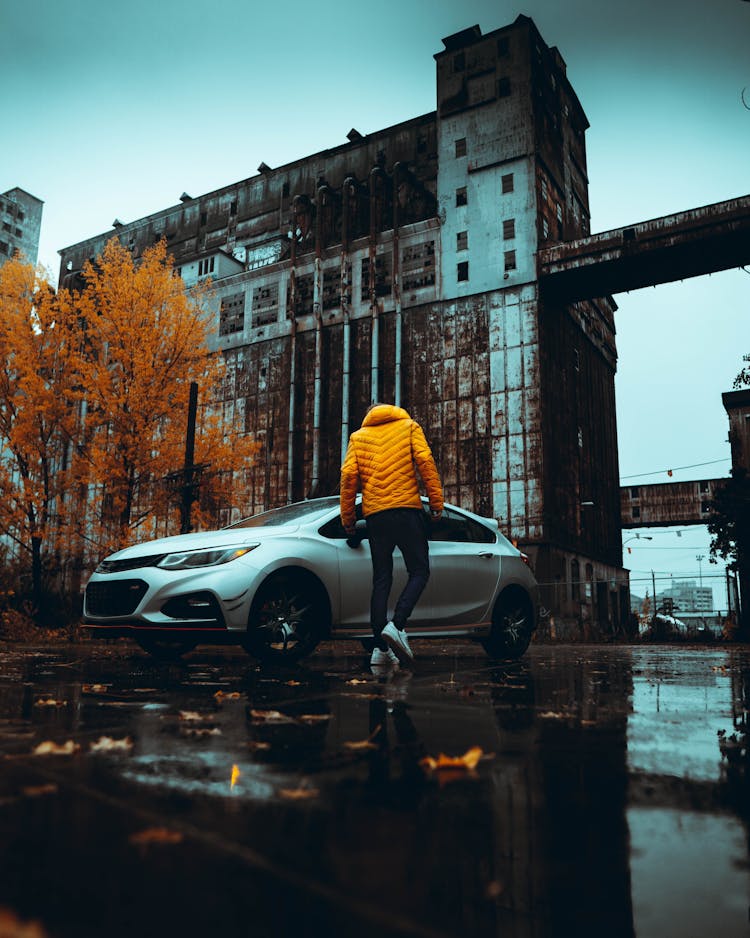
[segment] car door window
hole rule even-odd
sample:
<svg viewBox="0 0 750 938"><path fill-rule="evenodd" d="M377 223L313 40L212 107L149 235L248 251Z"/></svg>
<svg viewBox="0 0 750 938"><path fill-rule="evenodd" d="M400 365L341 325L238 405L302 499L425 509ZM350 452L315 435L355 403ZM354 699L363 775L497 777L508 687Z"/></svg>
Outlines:
<svg viewBox="0 0 750 938"><path fill-rule="evenodd" d="M429 541L434 542L473 543L495 543L495 536L491 530L467 517L460 514L450 509L446 508L439 520L430 522L429 533Z"/></svg>
<svg viewBox="0 0 750 938"><path fill-rule="evenodd" d="M331 539L346 539L347 535L341 522L340 516L337 516L330 520L319 529L318 533L322 536ZM358 521L363 518L361 502L358 502L355 507L356 520Z"/></svg>

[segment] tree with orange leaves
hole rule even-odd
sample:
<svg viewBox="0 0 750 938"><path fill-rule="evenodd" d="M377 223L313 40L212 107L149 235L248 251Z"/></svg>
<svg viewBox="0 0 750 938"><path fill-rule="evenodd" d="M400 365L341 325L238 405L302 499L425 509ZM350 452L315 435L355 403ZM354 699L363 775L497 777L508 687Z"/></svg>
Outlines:
<svg viewBox="0 0 750 938"><path fill-rule="evenodd" d="M70 483L70 468L67 457L71 435L75 428L75 402L77 394L75 367L70 367L79 346L78 318L71 309L59 310L53 290L43 272L17 256L0 266L0 530L7 548L14 544L24 568L30 569L33 599L38 603L41 598L45 547L53 547L58 532L56 513Z"/></svg>
<svg viewBox="0 0 750 938"><path fill-rule="evenodd" d="M127 249L114 238L95 262L85 265L83 290L55 292L42 274L17 257L0 267L0 534L30 559L34 598L42 598L45 558L54 552L61 567L73 573L66 579L75 593L78 575L104 555L137 540L180 532L180 485L184 463L190 383L196 382L202 404L195 435L195 462L202 470L191 520L197 525L216 523L219 508L245 506L247 469L258 447L250 437L224 425L218 401L225 371L221 353L209 351L210 326L200 289L189 291L175 274L163 242L151 247L136 263Z"/></svg>
<svg viewBox="0 0 750 938"><path fill-rule="evenodd" d="M179 511L173 479L178 478L184 461L190 383L197 383L201 408L195 441L195 463L202 468L199 500L193 507L194 523L216 522L215 508L232 505L243 508L245 472L258 446L245 434L230 437L215 403L223 381L224 363L221 353L209 351L209 328L202 287L188 291L174 271L163 240L146 251L136 264L128 250L113 238L98 258L84 267L85 288L72 299L84 326L85 339L77 368L83 393L74 466L86 510L78 513L91 554L100 555L154 535L179 533Z"/></svg>

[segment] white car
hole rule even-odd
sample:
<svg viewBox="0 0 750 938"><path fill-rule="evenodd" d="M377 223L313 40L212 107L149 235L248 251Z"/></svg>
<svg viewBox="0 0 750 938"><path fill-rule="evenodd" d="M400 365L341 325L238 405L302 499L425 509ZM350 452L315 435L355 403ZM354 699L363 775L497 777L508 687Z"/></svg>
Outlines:
<svg viewBox="0 0 750 938"><path fill-rule="evenodd" d="M338 496L308 500L258 514L223 529L164 538L125 548L102 561L87 583L84 601L84 624L101 636L130 636L155 656L175 657L200 644L237 643L262 661L294 661L312 652L321 639L360 639L367 648L372 639L369 618L372 570L365 523L358 503L357 537L348 541L340 521ZM537 585L526 558L499 531L497 522L447 504L439 522L429 521L425 501L425 518L430 540L430 579L409 621L408 633L415 638L461 637L479 640L492 657L518 658L526 651L536 625ZM394 553L393 603L407 577L399 550Z"/></svg>

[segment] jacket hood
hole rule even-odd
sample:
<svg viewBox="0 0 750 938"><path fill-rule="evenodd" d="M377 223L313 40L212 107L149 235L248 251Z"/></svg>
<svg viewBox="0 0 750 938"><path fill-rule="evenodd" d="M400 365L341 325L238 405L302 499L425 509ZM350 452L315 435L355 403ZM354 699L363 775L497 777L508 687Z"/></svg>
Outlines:
<svg viewBox="0 0 750 938"><path fill-rule="evenodd" d="M373 426L403 419L411 419L407 411L400 407L388 404L379 404L366 414L362 423L362 427Z"/></svg>

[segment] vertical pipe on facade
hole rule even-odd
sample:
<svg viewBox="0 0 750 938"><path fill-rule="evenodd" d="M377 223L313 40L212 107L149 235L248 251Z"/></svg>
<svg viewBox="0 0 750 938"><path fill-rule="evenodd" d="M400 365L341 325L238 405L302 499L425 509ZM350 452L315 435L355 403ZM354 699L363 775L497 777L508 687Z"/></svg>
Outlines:
<svg viewBox="0 0 750 938"><path fill-rule="evenodd" d="M297 215L298 199L296 195L292 203L290 241L291 246L290 255L290 273L287 297L287 314L291 324L290 341L289 400L288 446L287 467L287 500L290 504L294 499L293 483L294 457L295 399L296 371L296 276L297 246Z"/></svg>
<svg viewBox="0 0 750 938"><path fill-rule="evenodd" d="M341 463L345 458L349 434L350 361L350 306L348 274L349 245L352 234L350 224L351 200L356 194L356 181L351 177L347 177L344 181L342 193L342 242L340 276L340 298L343 321L342 374L341 452Z"/></svg>
<svg viewBox="0 0 750 938"><path fill-rule="evenodd" d="M377 239L380 229L382 201L384 193L384 172L380 166L374 166L370 173L370 223L369 246L369 275L370 305L372 321L371 328L371 403L377 402L379 394L379 311L377 297L376 274L376 257Z"/></svg>
<svg viewBox="0 0 750 938"><path fill-rule="evenodd" d="M313 410L313 441L312 474L310 494L314 497L318 492L320 469L320 423L321 401L322 331L322 254L324 235L323 215L328 186L323 185L317 188L316 206L315 260L313 294L313 311L315 323L314 399Z"/></svg>
<svg viewBox="0 0 750 938"><path fill-rule="evenodd" d="M394 375L394 403L398 408L401 404L401 363L402 341L402 321L399 230L400 219L399 204L400 193L399 188L401 182L405 182L405 174L402 162L398 162L394 166L393 177L393 288L395 311L395 352Z"/></svg>

